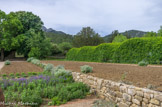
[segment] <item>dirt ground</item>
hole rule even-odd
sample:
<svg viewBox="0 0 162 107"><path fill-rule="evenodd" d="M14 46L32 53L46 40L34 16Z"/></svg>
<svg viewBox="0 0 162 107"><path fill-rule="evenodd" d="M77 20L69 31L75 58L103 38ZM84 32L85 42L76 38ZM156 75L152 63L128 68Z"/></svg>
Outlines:
<svg viewBox="0 0 162 107"><path fill-rule="evenodd" d="M47 63L51 63L55 65L55 66L60 65L64 65L66 69L68 69L76 72L80 72L80 66L85 65L89 65L93 67L93 73L89 73L88 75L90 75L106 79L118 82L122 80L129 83L139 87L147 87L148 84L150 84L156 87L156 89L154 90L161 91L162 91L162 66L150 65L146 67L142 67L134 64L118 64L104 63L86 62L68 61L43 61L41 62ZM122 78L126 77L125 78L125 79Z"/></svg>
<svg viewBox="0 0 162 107"><path fill-rule="evenodd" d="M87 96L86 98L82 99L75 99L71 101L69 101L65 104L63 104L59 106L48 106L51 107L92 107L93 106L93 102L97 100L98 100L100 99L93 95L91 96ZM47 105L45 102L44 106L42 103L41 107L47 107ZM48 100L47 101L48 103Z"/></svg>
<svg viewBox="0 0 162 107"><path fill-rule="evenodd" d="M0 70L0 74L5 74L16 73L20 73L25 72L23 73L34 72L42 72L43 70L43 69L33 64L23 61L11 61L11 65L6 65Z"/></svg>

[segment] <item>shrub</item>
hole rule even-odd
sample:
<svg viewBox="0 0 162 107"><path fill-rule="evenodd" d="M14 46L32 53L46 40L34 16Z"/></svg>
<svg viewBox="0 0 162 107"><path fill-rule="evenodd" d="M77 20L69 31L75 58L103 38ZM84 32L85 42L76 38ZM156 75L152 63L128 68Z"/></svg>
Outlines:
<svg viewBox="0 0 162 107"><path fill-rule="evenodd" d="M53 75L57 72L62 71L60 70L66 71L63 65L57 65L59 66L55 67L51 70L51 74Z"/></svg>
<svg viewBox="0 0 162 107"><path fill-rule="evenodd" d="M59 44L59 47L63 54L66 55L66 54L68 51L68 50L72 48L72 47L71 43L67 42L62 42L64 43Z"/></svg>
<svg viewBox="0 0 162 107"><path fill-rule="evenodd" d="M15 76L18 77L20 76L20 73L16 73Z"/></svg>
<svg viewBox="0 0 162 107"><path fill-rule="evenodd" d="M31 60L31 63L36 65L40 65L40 60L36 59L32 59L34 60Z"/></svg>
<svg viewBox="0 0 162 107"><path fill-rule="evenodd" d="M113 55L117 48L119 47L120 43L105 43L101 44L97 46L86 46L79 48L73 48L70 50L69 51L66 56L66 59L69 60L84 61L90 61L105 62L109 62L113 60Z"/></svg>
<svg viewBox="0 0 162 107"><path fill-rule="evenodd" d="M138 65L141 66L147 66L148 64L148 62L143 60L139 62Z"/></svg>
<svg viewBox="0 0 162 107"><path fill-rule="evenodd" d="M51 72L52 70L53 68L54 70L54 65L52 64L47 64L46 66L45 64L44 71L45 72Z"/></svg>
<svg viewBox="0 0 162 107"><path fill-rule="evenodd" d="M60 89L58 95L53 98L52 100L53 101L48 104L51 105L58 105L66 103L68 101L73 100L71 99L84 98L86 96L89 91L89 86L88 88L85 84L81 83L70 83L72 84L68 84Z"/></svg>
<svg viewBox="0 0 162 107"><path fill-rule="evenodd" d="M12 63L8 60L6 60L5 63L5 65L10 65Z"/></svg>
<svg viewBox="0 0 162 107"><path fill-rule="evenodd" d="M66 55L66 59L69 60L75 60L73 61L77 60L77 57L79 56L77 56L80 49L81 48L73 48L71 49L70 49Z"/></svg>
<svg viewBox="0 0 162 107"><path fill-rule="evenodd" d="M22 92L20 97L22 102L25 103L29 103L29 106L35 107L39 107L39 106L42 102L43 101L39 93L38 93L33 90L27 89L29 90L24 89L26 90L22 90L24 91ZM31 104L31 105L30 106L30 104ZM32 105L33 104L35 105Z"/></svg>
<svg viewBox="0 0 162 107"><path fill-rule="evenodd" d="M92 72L93 69L94 68L88 65L85 65L80 67L81 69L82 74L83 73L87 73Z"/></svg>
<svg viewBox="0 0 162 107"><path fill-rule="evenodd" d="M119 47L115 52L113 58L114 62L123 63L137 63L142 60L146 60L151 64L157 63L157 61L162 61L162 54L161 56L162 48L162 38L160 37L144 37L142 38L134 38L127 40L120 45Z"/></svg>
<svg viewBox="0 0 162 107"><path fill-rule="evenodd" d="M27 59L27 62L30 62L34 59L36 58L33 57L31 57Z"/></svg>
<svg viewBox="0 0 162 107"><path fill-rule="evenodd" d="M7 74L2 74L2 77L5 78L7 77Z"/></svg>
<svg viewBox="0 0 162 107"><path fill-rule="evenodd" d="M13 78L14 77L14 73L12 73L10 74L8 75Z"/></svg>
<svg viewBox="0 0 162 107"><path fill-rule="evenodd" d="M113 59L113 55L116 50L120 45L120 43L105 43L98 45L94 51L94 57L93 55L94 59L93 57L94 61L101 62L111 62Z"/></svg>

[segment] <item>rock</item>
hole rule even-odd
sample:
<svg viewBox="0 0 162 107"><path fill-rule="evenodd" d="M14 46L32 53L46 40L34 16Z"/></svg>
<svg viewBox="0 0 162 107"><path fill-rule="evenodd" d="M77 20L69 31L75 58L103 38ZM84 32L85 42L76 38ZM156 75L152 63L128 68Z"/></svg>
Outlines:
<svg viewBox="0 0 162 107"><path fill-rule="evenodd" d="M156 95L153 97L157 100L161 101L162 103L162 95Z"/></svg>
<svg viewBox="0 0 162 107"><path fill-rule="evenodd" d="M133 96L137 93L136 92L134 89L129 89L128 87L128 94L129 94Z"/></svg>
<svg viewBox="0 0 162 107"><path fill-rule="evenodd" d="M142 102L142 107L148 107L148 105L144 102Z"/></svg>
<svg viewBox="0 0 162 107"><path fill-rule="evenodd" d="M124 103L119 103L119 107L128 107L130 106Z"/></svg>
<svg viewBox="0 0 162 107"><path fill-rule="evenodd" d="M151 99L150 102L151 103L156 105L160 105L160 102L159 101L155 99Z"/></svg>
<svg viewBox="0 0 162 107"><path fill-rule="evenodd" d="M136 95L135 98L141 102L143 100L142 97Z"/></svg>
<svg viewBox="0 0 162 107"><path fill-rule="evenodd" d="M125 93L127 93L127 89L126 86L120 86L120 92Z"/></svg>
<svg viewBox="0 0 162 107"><path fill-rule="evenodd" d="M123 95L123 99L126 101L131 101L131 96L125 93Z"/></svg>
<svg viewBox="0 0 162 107"><path fill-rule="evenodd" d="M145 98L143 98L143 102L147 104L149 103L149 100Z"/></svg>
<svg viewBox="0 0 162 107"><path fill-rule="evenodd" d="M122 93L118 91L117 90L116 95L117 97L122 98Z"/></svg>
<svg viewBox="0 0 162 107"><path fill-rule="evenodd" d="M142 91L136 91L136 94L139 96L143 97L144 95Z"/></svg>
<svg viewBox="0 0 162 107"><path fill-rule="evenodd" d="M145 94L144 92L144 97L148 99L152 98L150 96L150 94L146 93Z"/></svg>
<svg viewBox="0 0 162 107"><path fill-rule="evenodd" d="M136 99L133 99L132 102L138 105L141 105L141 102Z"/></svg>

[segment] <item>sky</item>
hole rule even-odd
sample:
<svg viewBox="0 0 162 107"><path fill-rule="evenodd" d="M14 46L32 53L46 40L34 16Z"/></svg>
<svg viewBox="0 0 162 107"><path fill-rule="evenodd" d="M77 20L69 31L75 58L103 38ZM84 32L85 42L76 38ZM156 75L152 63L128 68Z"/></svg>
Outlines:
<svg viewBox="0 0 162 107"><path fill-rule="evenodd" d="M92 28L98 33L102 36L109 35L112 31L117 30L120 32L123 32L127 30L132 30L153 31L157 32L162 24L162 0L0 0L0 9L5 12L8 13L12 11L28 11L32 12L40 17L44 23L44 25L48 28L52 28L59 31L62 31L69 34L75 34L77 33L84 27L90 26Z"/></svg>

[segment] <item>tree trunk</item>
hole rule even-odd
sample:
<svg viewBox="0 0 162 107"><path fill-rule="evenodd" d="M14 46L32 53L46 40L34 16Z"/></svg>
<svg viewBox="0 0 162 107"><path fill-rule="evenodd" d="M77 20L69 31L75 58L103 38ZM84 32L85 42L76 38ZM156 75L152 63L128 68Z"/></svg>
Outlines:
<svg viewBox="0 0 162 107"><path fill-rule="evenodd" d="M4 48L1 48L1 61L4 61Z"/></svg>

